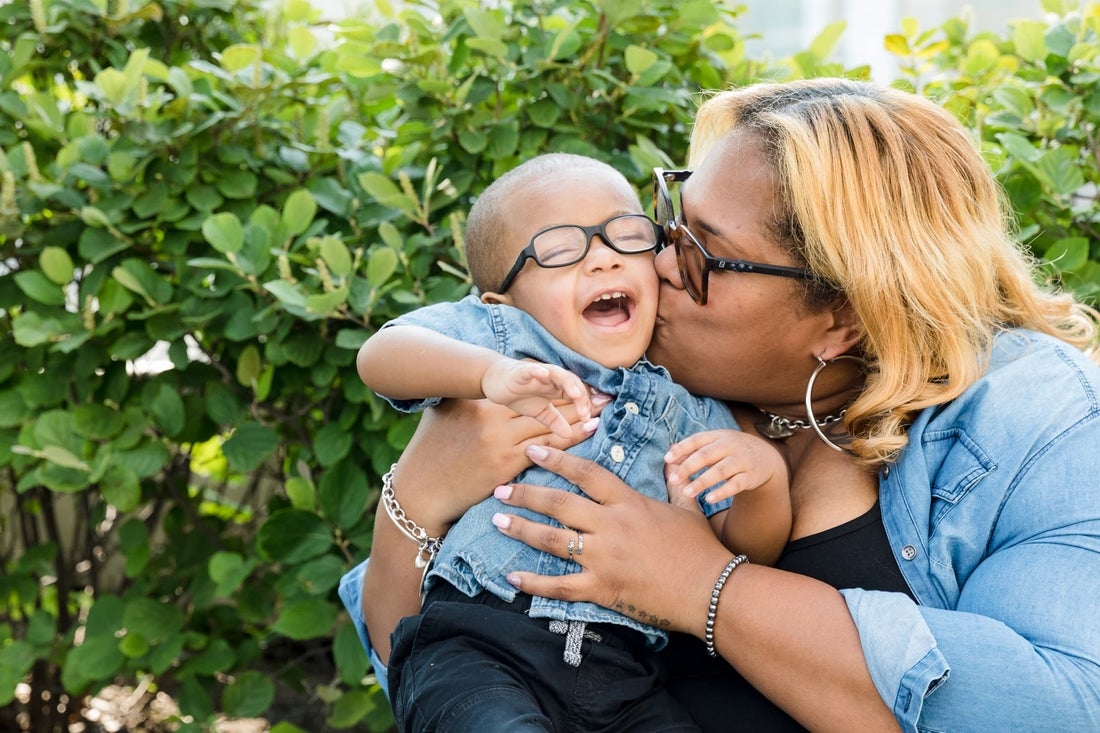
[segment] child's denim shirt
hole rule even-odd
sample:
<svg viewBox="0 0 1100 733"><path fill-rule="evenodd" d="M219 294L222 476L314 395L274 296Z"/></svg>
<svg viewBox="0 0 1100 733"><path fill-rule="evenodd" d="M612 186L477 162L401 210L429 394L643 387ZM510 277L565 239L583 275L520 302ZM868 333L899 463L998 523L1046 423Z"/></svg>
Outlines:
<svg viewBox="0 0 1100 733"><path fill-rule="evenodd" d="M434 304L401 317L385 325L417 325L468 343L483 346L514 358L529 358L563 367L578 375L586 384L614 397L603 410L596 433L568 452L597 462L631 486L649 496L668 501L664 477L664 454L672 444L700 431L738 428L725 405L713 399L696 397L670 379L667 370L643 359L630 368L608 369L562 345L528 313L510 306L483 303L473 295L458 302ZM492 497L470 508L449 531L426 582L429 588L435 577L442 578L472 597L483 589L511 602L517 592L504 578L506 571L526 570L545 575L562 575L581 571L578 564L529 547L500 533L491 523L491 516L501 510L547 523L547 517L504 505ZM665 645L667 633L591 603L574 603L535 597L529 613L532 618L621 624L646 634L655 649ZM517 477L515 481L580 491L559 476L536 466ZM397 409L411 413L439 403L438 397L419 401L387 400ZM729 508L730 500L711 505L702 501L698 502L708 516Z"/></svg>

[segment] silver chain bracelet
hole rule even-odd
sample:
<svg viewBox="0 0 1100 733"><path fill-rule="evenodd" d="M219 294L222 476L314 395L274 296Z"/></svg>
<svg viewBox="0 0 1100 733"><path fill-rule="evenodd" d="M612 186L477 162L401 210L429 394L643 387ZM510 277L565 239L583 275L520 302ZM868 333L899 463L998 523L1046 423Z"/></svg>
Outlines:
<svg viewBox="0 0 1100 733"><path fill-rule="evenodd" d="M414 565L418 568L426 569L438 552L443 542L443 538L429 536L427 531L409 518L397 500L393 486L393 479L396 463L391 468L382 478L382 490L381 499L387 515L404 535L418 544L418 551Z"/></svg>
<svg viewBox="0 0 1100 733"><path fill-rule="evenodd" d="M727 580L734 570L741 564L750 562L745 554L739 554L729 561L715 582L710 599L706 621L704 638L707 652L712 658L718 656L714 641L714 630L718 604L721 592Z"/></svg>

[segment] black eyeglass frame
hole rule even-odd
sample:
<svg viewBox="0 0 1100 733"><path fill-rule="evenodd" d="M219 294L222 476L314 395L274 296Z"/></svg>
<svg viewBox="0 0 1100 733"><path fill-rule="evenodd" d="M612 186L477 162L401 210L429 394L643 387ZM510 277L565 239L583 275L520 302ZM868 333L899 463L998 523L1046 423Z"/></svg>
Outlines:
<svg viewBox="0 0 1100 733"><path fill-rule="evenodd" d="M816 277L812 271L800 268L762 263L740 259L719 258L711 255L683 221L682 213L677 217L667 183L684 182L692 174L692 170L666 170L654 167L654 212L658 225L662 227L665 243L673 246L676 254L678 269L685 289L698 305L706 305L708 299L710 271L762 274L808 280ZM704 265L700 276L701 280L697 287L685 262L683 236L685 234L689 244L697 249L703 258ZM662 206L667 209L667 216L662 220ZM681 191L681 213L682 209L682 195Z"/></svg>
<svg viewBox="0 0 1100 733"><path fill-rule="evenodd" d="M549 269L571 266L583 260L590 250L592 238L598 235L606 245L619 254L639 254L662 249L665 239L665 230L645 214L619 214L598 224L590 226L570 225L558 225L541 230L533 235L529 243L520 253L496 292L502 295L509 288L528 260L534 260L539 267ZM541 261L535 248L535 239L548 232L565 228L582 230L585 235L585 245L576 258L566 262L547 264ZM622 250L614 243L605 228L614 221L628 217L646 220L654 229L654 243L647 248L635 250Z"/></svg>

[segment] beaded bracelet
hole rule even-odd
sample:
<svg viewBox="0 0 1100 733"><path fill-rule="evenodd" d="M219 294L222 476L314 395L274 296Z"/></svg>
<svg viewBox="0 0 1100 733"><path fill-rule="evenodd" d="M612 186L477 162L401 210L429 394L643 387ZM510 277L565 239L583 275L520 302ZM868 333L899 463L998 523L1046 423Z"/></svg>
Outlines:
<svg viewBox="0 0 1100 733"><path fill-rule="evenodd" d="M707 652L711 657L718 657L714 642L714 630L718 604L721 592L727 580L734 570L741 564L750 562L745 554L739 554L731 559L727 564L717 579L712 590L707 614L704 639Z"/></svg>

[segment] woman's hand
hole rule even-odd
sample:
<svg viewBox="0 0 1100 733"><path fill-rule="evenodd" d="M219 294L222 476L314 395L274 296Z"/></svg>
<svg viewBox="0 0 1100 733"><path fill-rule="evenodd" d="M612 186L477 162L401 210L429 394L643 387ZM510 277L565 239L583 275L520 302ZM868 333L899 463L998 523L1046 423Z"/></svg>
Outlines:
<svg viewBox="0 0 1100 733"><path fill-rule="evenodd" d="M484 400L462 400L452 399L426 411L398 463L394 479L396 494L407 514L431 532L441 534L471 506L490 495L495 487L510 480L532 464L523 451L529 445L544 445L565 449L589 437L596 426L595 421L583 422L572 404L565 400L554 403L570 423L571 435L567 438L556 435L536 419L516 414L513 410ZM598 414L610 399L596 392L591 398L593 414Z"/></svg>
<svg viewBox="0 0 1100 733"><path fill-rule="evenodd" d="M429 537L441 537L469 507L490 495L495 487L507 481L531 464L523 449L533 445L571 446L590 436L580 422L571 403L558 406L573 427L569 440L556 436L536 420L486 401L445 400L440 406L427 410L399 461L393 477L394 492L407 517L425 530ZM416 564L418 544L401 534L380 503L376 516L371 553L363 588L363 613L374 648L383 661L390 655L389 637L400 617L416 613L420 607L419 593L422 571ZM593 413L598 413L609 400L603 394L592 395Z"/></svg>
<svg viewBox="0 0 1100 733"><path fill-rule="evenodd" d="M560 475L581 488L591 499L557 489L521 484L499 487L494 494L508 505L525 507L558 520L566 528L557 528L503 513L493 519L502 532L535 548L563 558L570 557L569 544L573 541L572 559L584 568L580 573L557 577L520 572L510 573L507 580L529 594L566 600L593 602L660 628L702 635L711 588L731 555L719 542L701 512L651 499L633 490L613 474L594 463L554 449L527 447L526 455L537 464ZM578 534L583 534L583 547L577 553Z"/></svg>

